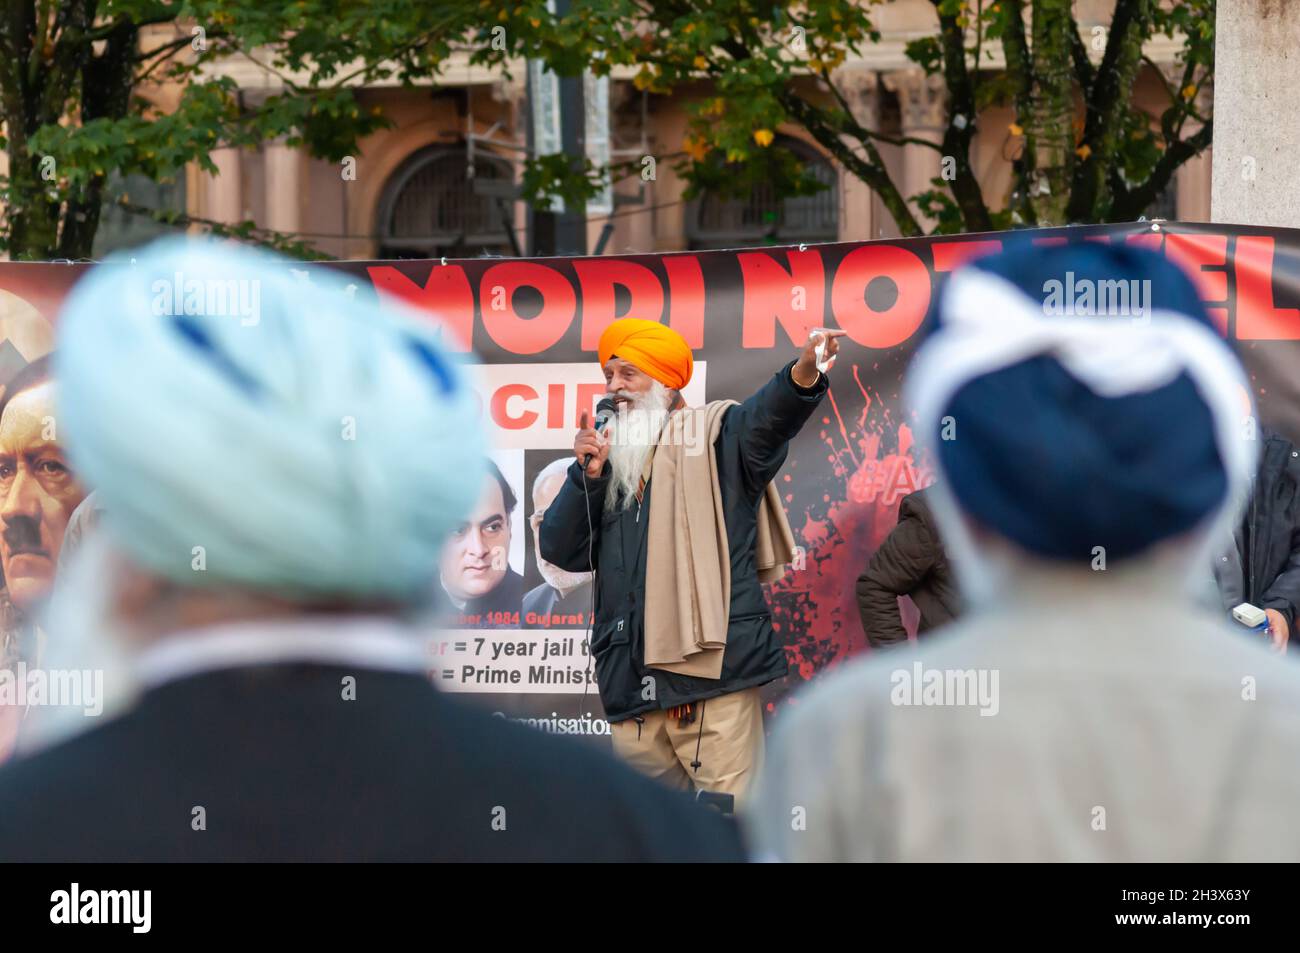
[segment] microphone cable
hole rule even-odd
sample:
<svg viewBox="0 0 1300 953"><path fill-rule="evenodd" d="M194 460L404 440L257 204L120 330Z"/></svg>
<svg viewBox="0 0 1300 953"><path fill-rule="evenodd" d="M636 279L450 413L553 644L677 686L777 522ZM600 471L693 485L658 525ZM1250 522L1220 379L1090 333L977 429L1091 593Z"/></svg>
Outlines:
<svg viewBox="0 0 1300 953"><path fill-rule="evenodd" d="M594 529L591 516L590 497L585 467L581 467L584 498L584 506L588 530L588 564L591 575L590 583L591 587L590 609L588 614L586 631L587 653L587 664L584 671L583 688L577 717L580 723L584 716L583 712L590 682L591 669L594 663L594 649L592 643L594 635L594 620L597 582L594 564Z"/></svg>
<svg viewBox="0 0 1300 953"><path fill-rule="evenodd" d="M583 689L578 712L579 722L582 718L589 689L591 669L594 663L594 649L592 644L594 636L594 619L596 603L596 573L594 563L594 528L591 517L590 494L587 479L586 466L582 460L578 460L582 475L585 514L588 528L588 565L591 576L591 597L586 629L587 637L587 665L584 671ZM611 413L615 407L614 402L606 396L597 406L599 421L599 412L603 405L607 405ZM598 424L596 428L598 432L604 428Z"/></svg>

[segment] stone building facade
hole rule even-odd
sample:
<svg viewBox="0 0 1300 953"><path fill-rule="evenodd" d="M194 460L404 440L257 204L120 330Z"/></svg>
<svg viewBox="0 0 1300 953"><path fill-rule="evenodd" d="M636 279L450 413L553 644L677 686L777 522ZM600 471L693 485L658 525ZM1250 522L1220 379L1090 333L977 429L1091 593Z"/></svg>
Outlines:
<svg viewBox="0 0 1300 953"><path fill-rule="evenodd" d="M394 125L365 139L349 166L316 160L282 142L266 142L259 150L218 149L211 155L221 174L214 177L192 167L178 191L155 199L181 205L193 216L229 222L251 219L261 226L298 235L327 255L345 258L513 255L510 231L528 252L529 216L524 203L501 198L471 180L519 181L529 138L530 108L524 63L505 73L462 62L450 64L436 87L367 86L358 93L363 108L380 107ZM596 248L607 223L613 228L602 246L604 253L623 254L774 243L863 240L898 235L892 220L870 188L828 158L799 128L778 129L785 145L803 154L829 187L817 196L779 201L759 189L746 200L682 197L685 184L666 162L658 162L653 182L636 176L615 185L609 209L588 209L588 248ZM935 33L933 7L925 0L903 0L879 8L876 18L883 39L841 66L835 77L861 122L887 133L939 141L945 122L944 89L939 77L928 77L904 56L907 41ZM609 148L614 160L679 152L686 127L685 101L708 90L683 90L672 96L650 96L635 89L630 71L616 72L608 84ZM1009 106L980 114L972 159L990 208L1004 207L1011 183ZM1211 157L1208 151L1186 164L1149 216L1201 222L1210 218ZM925 190L940 171L941 154L922 145L881 146L890 170L906 196ZM1157 116L1168 100L1160 73L1173 80L1180 43L1160 38L1147 45L1149 59L1132 93L1139 105ZM250 103L279 89L279 78L243 57L221 65ZM1076 13L1085 35L1108 22L1112 1L1080 0ZM106 249L132 237L126 225L113 218L102 237ZM989 70L1001 66L1001 50L992 48Z"/></svg>

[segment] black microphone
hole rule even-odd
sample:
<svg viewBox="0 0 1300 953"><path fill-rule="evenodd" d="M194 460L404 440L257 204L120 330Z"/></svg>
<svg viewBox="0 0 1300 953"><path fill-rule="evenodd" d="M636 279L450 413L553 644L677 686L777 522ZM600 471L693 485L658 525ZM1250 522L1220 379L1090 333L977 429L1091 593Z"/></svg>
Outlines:
<svg viewBox="0 0 1300 953"><path fill-rule="evenodd" d="M594 428L596 432L600 433L615 416L617 412L617 404L612 398L606 397L599 401L596 407L596 414L594 424ZM592 454L588 454L582 463L584 470L592 460Z"/></svg>
<svg viewBox="0 0 1300 953"><path fill-rule="evenodd" d="M594 551L594 533L586 469L592 460L592 454L588 454L582 462L582 486L588 504L584 508L588 533L587 538L588 566L593 578L590 607L586 620L586 644L590 646L595 622L597 587L594 582L595 578ZM599 434L614 417L617 411L617 404L611 397L605 397L597 403L594 428ZM579 710L579 718L584 707L590 681L590 673L594 653L588 652L587 664Z"/></svg>

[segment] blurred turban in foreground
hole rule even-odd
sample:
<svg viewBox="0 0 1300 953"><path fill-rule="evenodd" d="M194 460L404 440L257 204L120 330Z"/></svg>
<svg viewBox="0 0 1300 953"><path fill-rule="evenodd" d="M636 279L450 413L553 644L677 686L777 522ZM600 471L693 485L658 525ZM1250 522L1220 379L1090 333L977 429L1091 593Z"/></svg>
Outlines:
<svg viewBox="0 0 1300 953"><path fill-rule="evenodd" d="M1249 487L1257 450L1242 397L1247 385L1238 361L1215 330L1190 279L1161 255L1142 249L1085 243L1053 248L1014 247L957 271L944 285L929 315L933 332L918 353L907 377L907 401L917 414L920 440L935 453L941 472L938 514L960 557L968 542L948 503L953 502L974 521L1036 557L1065 565L1088 565L1101 550L1113 561L1137 556L1164 540L1187 537L1203 544L1234 517ZM976 577L988 566L987 554L960 560ZM1194 545L1187 548L1189 567L1196 564Z"/></svg>
<svg viewBox="0 0 1300 953"><path fill-rule="evenodd" d="M107 536L129 556L160 576L192 586L231 584L297 597L419 602L427 593L442 539L474 502L485 468L476 400L460 366L441 346L432 327L353 296L341 278L316 269L307 281L290 273L290 261L248 248L186 240L168 240L146 248L131 264L109 263L95 269L73 289L58 325L59 427L77 471L96 492Z"/></svg>

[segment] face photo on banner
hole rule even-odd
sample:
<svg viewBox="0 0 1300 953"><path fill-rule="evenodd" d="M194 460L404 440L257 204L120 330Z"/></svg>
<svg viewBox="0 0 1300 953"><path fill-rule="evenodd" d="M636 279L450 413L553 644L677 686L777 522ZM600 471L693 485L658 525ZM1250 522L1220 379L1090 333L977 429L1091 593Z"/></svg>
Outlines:
<svg viewBox="0 0 1300 953"><path fill-rule="evenodd" d="M12 684L18 671L42 665L44 634L35 621L53 588L68 519L87 494L69 468L59 441L54 407L55 385L50 372L50 350L53 340L52 326L46 317L27 301L7 291L0 291L0 580L0 670L5 684ZM0 762L11 753L26 709L0 692Z"/></svg>
<svg viewBox="0 0 1300 953"><path fill-rule="evenodd" d="M526 451L525 484L528 489L526 503L529 535L521 623L524 628L585 629L591 609L592 597L591 572L569 572L544 560L540 555L539 536L542 519L566 480L569 467L574 461L572 451Z"/></svg>
<svg viewBox="0 0 1300 953"><path fill-rule="evenodd" d="M491 452L489 470L478 502L466 519L452 531L443 549L438 568L440 588L448 605L447 627L511 629L519 627L523 587L524 542L523 487L524 453L518 449Z"/></svg>

